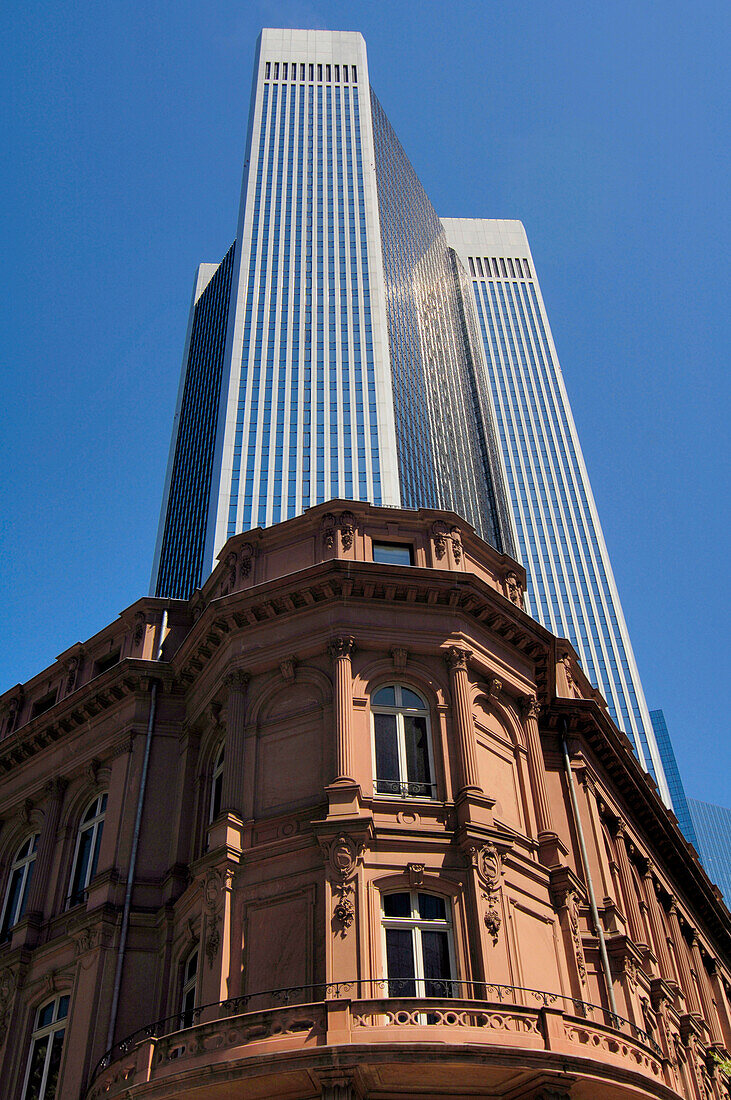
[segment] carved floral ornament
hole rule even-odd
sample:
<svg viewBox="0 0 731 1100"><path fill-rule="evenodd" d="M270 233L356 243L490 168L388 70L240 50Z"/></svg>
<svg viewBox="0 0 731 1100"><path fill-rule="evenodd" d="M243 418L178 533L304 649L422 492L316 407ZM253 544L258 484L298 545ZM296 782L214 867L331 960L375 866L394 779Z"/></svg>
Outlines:
<svg viewBox="0 0 731 1100"><path fill-rule="evenodd" d="M471 656L471 652L456 646L451 646L446 649L444 658L450 671L467 670L467 662Z"/></svg>
<svg viewBox="0 0 731 1100"><path fill-rule="evenodd" d="M483 845L473 844L468 848L468 855L471 863L476 872L483 900L486 904L483 920L494 944L497 944L502 918L500 911L502 864L502 857L493 843L489 842Z"/></svg>
<svg viewBox="0 0 731 1100"><path fill-rule="evenodd" d="M340 931L341 936L345 937L355 918L355 890L354 881L364 848L364 844L343 833L330 840L320 839L321 848L326 864L326 871L332 884L334 897L333 918Z"/></svg>
<svg viewBox="0 0 731 1100"><path fill-rule="evenodd" d="M353 545L356 523L356 519L352 511L344 511L337 517L332 513L328 513L323 517L321 525L321 534L324 546L328 551L335 548L337 534L339 530L343 550L347 551L351 549Z"/></svg>
<svg viewBox="0 0 731 1100"><path fill-rule="evenodd" d="M209 968L212 968L221 944L221 935L219 926L222 920L220 909L223 902L225 891L230 887L233 876L232 870L228 868L223 871L212 867L198 881L206 911L204 952L208 961Z"/></svg>
<svg viewBox="0 0 731 1100"><path fill-rule="evenodd" d="M354 647L354 638L350 636L338 636L331 641L328 648L331 660L336 661L340 659L349 659L352 655Z"/></svg>
<svg viewBox="0 0 731 1100"><path fill-rule="evenodd" d="M458 565L461 560L463 550L462 545L461 533L458 527L452 526L450 529L444 521L438 520L432 526L432 535L436 557L439 561L445 556L448 540L452 545L452 552L455 561Z"/></svg>
<svg viewBox="0 0 731 1100"><path fill-rule="evenodd" d="M516 573L511 570L505 576L505 588L507 597L512 603L521 608L524 606L524 597L523 588Z"/></svg>

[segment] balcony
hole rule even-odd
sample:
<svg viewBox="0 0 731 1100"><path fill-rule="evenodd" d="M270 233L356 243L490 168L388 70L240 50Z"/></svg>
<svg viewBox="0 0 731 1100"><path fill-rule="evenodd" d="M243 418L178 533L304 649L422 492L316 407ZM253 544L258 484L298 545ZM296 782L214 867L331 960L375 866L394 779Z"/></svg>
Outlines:
<svg viewBox="0 0 731 1100"><path fill-rule="evenodd" d="M410 1079L436 1093L443 1079L453 1090L456 1080L499 1088L503 1082L570 1073L575 1080L572 1097L591 1097L600 1081L606 1082L605 1096L669 1096L674 1083L667 1076L662 1051L653 1038L634 1024L600 1007L553 993L507 986L453 981L429 981L425 997L397 997L398 982L379 980L345 982L270 991L195 1008L184 1017L174 1016L144 1026L108 1051L94 1069L85 1100L110 1100L117 1095L154 1097L174 1095L179 1098L208 1096L208 1088L226 1082L226 1096L315 1095L307 1068L317 1069L329 1064L329 1053L336 1047L338 1065L379 1065L379 1079L390 1081L389 1087L408 1088Z"/></svg>

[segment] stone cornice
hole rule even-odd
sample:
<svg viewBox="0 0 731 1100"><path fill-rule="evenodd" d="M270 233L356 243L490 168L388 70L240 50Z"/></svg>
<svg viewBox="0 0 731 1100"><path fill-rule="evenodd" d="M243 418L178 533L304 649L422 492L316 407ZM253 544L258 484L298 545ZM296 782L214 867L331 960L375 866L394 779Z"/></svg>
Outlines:
<svg viewBox="0 0 731 1100"><path fill-rule="evenodd" d="M0 740L0 777L10 771L74 730L109 712L125 698L147 689L148 682L155 678L172 686L173 676L170 666L132 658L126 658L86 684L39 716Z"/></svg>
<svg viewBox="0 0 731 1100"><path fill-rule="evenodd" d="M430 609L460 611L483 626L535 662L539 697L549 691L548 658L555 644L552 635L475 574L447 572L430 568L394 567L371 562L330 559L292 574L220 597L207 605L171 660L186 683L192 683L211 659L229 631L235 628L249 629L328 603L342 600L376 602Z"/></svg>
<svg viewBox="0 0 731 1100"><path fill-rule="evenodd" d="M627 737L616 727L607 713L595 700L553 699L548 713L542 716L541 724L544 728L557 729L564 718L568 718L570 736L583 740L611 778L616 792L631 809L636 828L641 827L654 853L664 866L675 868L678 884L683 886L686 894L694 899L694 904L684 907L701 915L710 933L725 945L720 955L727 958L731 941L731 913L715 895L713 886L694 851L690 847L662 801L654 781L645 773L634 755Z"/></svg>

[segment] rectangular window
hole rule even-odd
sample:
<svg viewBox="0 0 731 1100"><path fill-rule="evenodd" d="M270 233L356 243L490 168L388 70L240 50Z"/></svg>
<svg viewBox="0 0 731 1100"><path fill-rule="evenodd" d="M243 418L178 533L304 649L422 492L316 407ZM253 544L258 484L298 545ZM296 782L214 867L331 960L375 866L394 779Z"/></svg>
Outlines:
<svg viewBox="0 0 731 1100"><path fill-rule="evenodd" d="M282 76L283 80L286 80L288 75L288 63L283 63L282 66Z"/></svg>
<svg viewBox="0 0 731 1100"><path fill-rule="evenodd" d="M511 258L507 258L509 259L507 261L511 277L515 278L515 272L512 260Z"/></svg>
<svg viewBox="0 0 731 1100"><path fill-rule="evenodd" d="M413 548L410 544L387 543L373 542L373 561L384 564L406 565L413 566Z"/></svg>
<svg viewBox="0 0 731 1100"><path fill-rule="evenodd" d="M334 67L335 77L335 81L338 82L340 81L340 66L336 64Z"/></svg>
<svg viewBox="0 0 731 1100"><path fill-rule="evenodd" d="M526 277L530 279L532 277L529 265L527 259L523 259L523 264L525 269Z"/></svg>
<svg viewBox="0 0 731 1100"><path fill-rule="evenodd" d="M331 65L327 63L326 68L326 81L329 82L331 81Z"/></svg>
<svg viewBox="0 0 731 1100"><path fill-rule="evenodd" d="M312 81L314 80L314 64L310 63L309 66L309 80Z"/></svg>
<svg viewBox="0 0 731 1100"><path fill-rule="evenodd" d="M55 704L58 690L54 690L33 703L31 711L31 720L41 715L47 711Z"/></svg>
<svg viewBox="0 0 731 1100"><path fill-rule="evenodd" d="M468 257L468 261L469 265L470 273L473 276L475 276L475 267L474 262L472 257Z"/></svg>
<svg viewBox="0 0 731 1100"><path fill-rule="evenodd" d="M270 62L266 62L265 67L265 79L269 79L270 77L271 64Z"/></svg>
<svg viewBox="0 0 731 1100"><path fill-rule="evenodd" d="M484 273L483 272L483 268L481 260L478 256L476 259L477 268L479 276L482 277Z"/></svg>
<svg viewBox="0 0 731 1100"><path fill-rule="evenodd" d="M94 676L99 675L118 663L120 659L120 650L118 649L100 658L95 662L94 669Z"/></svg>
<svg viewBox="0 0 731 1100"><path fill-rule="evenodd" d="M351 79L353 83L357 83L357 70L355 65L351 65Z"/></svg>
<svg viewBox="0 0 731 1100"><path fill-rule="evenodd" d="M317 79L318 81L322 81L322 71L323 67L321 63L317 65Z"/></svg>
<svg viewBox="0 0 731 1100"><path fill-rule="evenodd" d="M274 78L276 81L279 77L279 63L275 63L274 66Z"/></svg>
<svg viewBox="0 0 731 1100"><path fill-rule="evenodd" d="M343 78L344 82L348 83L348 67L347 65L343 65Z"/></svg>
<svg viewBox="0 0 731 1100"><path fill-rule="evenodd" d="M300 66L300 80L303 81L305 80L305 63L301 63Z"/></svg>
<svg viewBox="0 0 731 1100"><path fill-rule="evenodd" d="M499 278L500 274L498 266L498 262L496 258L493 258L492 263L493 267L493 271L496 278Z"/></svg>
<svg viewBox="0 0 731 1100"><path fill-rule="evenodd" d="M503 258L500 258L500 266L503 277L507 278L507 273L505 261Z"/></svg>

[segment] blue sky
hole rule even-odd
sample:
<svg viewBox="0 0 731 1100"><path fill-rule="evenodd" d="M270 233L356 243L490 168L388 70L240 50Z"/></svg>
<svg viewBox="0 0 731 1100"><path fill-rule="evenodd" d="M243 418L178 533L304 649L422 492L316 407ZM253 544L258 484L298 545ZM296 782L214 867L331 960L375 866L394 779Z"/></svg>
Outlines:
<svg viewBox="0 0 731 1100"><path fill-rule="evenodd" d="M5 262L0 365L4 389L1 492L5 619L0 637L0 691L32 676L75 641L89 637L147 590L192 281L198 262L220 260L234 237L255 38L262 25L359 29L366 35L372 83L436 208L446 216L520 217L528 231L649 706L664 709L689 795L730 805L731 748L725 691L728 683L728 387L729 53L731 22L728 3L586 2L333 2L69 3L6 1L2 22L3 151L0 190Z"/></svg>

